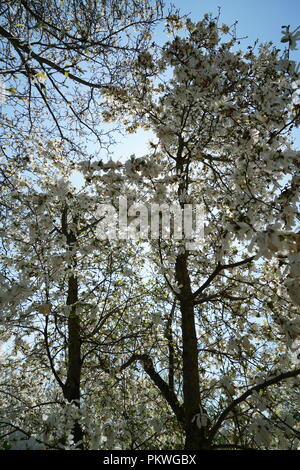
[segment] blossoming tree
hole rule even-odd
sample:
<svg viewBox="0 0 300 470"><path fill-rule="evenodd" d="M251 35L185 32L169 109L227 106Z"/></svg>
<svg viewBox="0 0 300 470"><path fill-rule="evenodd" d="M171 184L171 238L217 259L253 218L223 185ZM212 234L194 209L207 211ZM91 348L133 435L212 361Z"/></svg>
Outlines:
<svg viewBox="0 0 300 470"><path fill-rule="evenodd" d="M175 199L183 208L185 203L204 203L205 209L205 245L194 250L162 240L153 243L151 252L156 251L156 262L161 272L160 281L175 301L170 311L169 358L169 385L153 378L186 433L186 449L209 448L214 445L238 447L248 443L245 430L254 416L252 427L256 429L255 442L268 445L273 439L268 421L283 433L293 433L291 439L299 435L295 428L298 415L292 425L280 417L273 387L288 378L297 382L300 369L292 360L291 351L296 350L299 331L299 270L300 264L299 241L299 152L292 147L292 129L299 124L299 104L293 100L298 75L292 62L284 61L276 48L268 44L242 52L235 49L238 41L229 27L206 15L203 21L195 23L188 19L184 24L176 17L171 18L169 26L173 39L164 46L159 60L147 53L140 57L133 72L134 87L107 89L108 102L105 118L110 119L124 118L130 129L141 126L152 131L157 138L150 144L152 151L143 159L132 159L132 167L124 166L127 177L139 187L139 197L151 201L172 203ZM176 322L177 347L181 357L174 363L172 331ZM141 360L147 373L148 355L133 357L128 361ZM285 340L288 349L284 350L279 340ZM228 428L233 431L232 438L227 438ZM159 78L151 79L154 70Z"/></svg>
<svg viewBox="0 0 300 470"><path fill-rule="evenodd" d="M197 23L169 14L167 25L171 38L159 51L140 51L133 62L127 84L112 83L103 90L100 111L105 121L122 121L129 133L140 126L154 133L147 156L132 156L127 162L103 161L99 158L73 158L62 141L35 137L18 146L27 166L16 171L12 161L5 171L1 259L2 338L8 348L2 361L4 391L8 397L8 406L1 409L2 446L31 445L55 448L184 448L188 450L223 448L296 448L299 444L297 403L300 372L298 353L299 324L299 153L294 147L292 130L299 125L299 107L294 98L298 74L292 63L270 44L250 47L246 52L239 51L234 31L208 15ZM135 240L102 239L97 231L100 204L116 206L121 195L138 211L176 203L182 212L187 204L204 205L204 243L190 245L190 240L173 236L178 228L161 217L161 229L156 233L141 227L142 219L129 210L128 220L138 220ZM78 190L69 183L73 169L82 173L85 183ZM284 39L293 48L292 34L286 28ZM16 355L12 365L10 357L13 347ZM108 222L114 230L115 220Z"/></svg>

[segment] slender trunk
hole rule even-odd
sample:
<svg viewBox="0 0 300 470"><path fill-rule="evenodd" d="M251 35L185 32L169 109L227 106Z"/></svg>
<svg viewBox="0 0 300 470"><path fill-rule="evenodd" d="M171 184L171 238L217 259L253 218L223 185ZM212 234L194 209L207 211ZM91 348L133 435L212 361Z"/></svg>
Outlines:
<svg viewBox="0 0 300 470"><path fill-rule="evenodd" d="M201 404L200 393L198 358L198 347L195 324L194 307L194 301L192 293L190 277L188 267L188 251L186 250L176 257L175 272L176 281L180 289L178 296L180 304L181 316L183 368L183 373L184 423L186 436L185 443L185 449L190 450L196 450L209 448L207 437L206 438L208 426L204 426L198 427L197 420L197 415L204 411ZM189 187L189 160L188 155L184 155L184 150L185 146L183 137L181 135L178 140L178 146L176 158L176 171L179 179L178 190L178 200L182 210L184 210L184 203Z"/></svg>
<svg viewBox="0 0 300 470"><path fill-rule="evenodd" d="M185 442L185 449L189 450L208 449L209 445L206 436L206 427L198 428L196 416L203 409L201 405L198 360L198 348L195 324L194 310L194 306L187 264L188 255L186 252L177 256L176 265L176 277L177 283L181 286L179 295L181 314L182 342L183 344L183 386L184 408L184 417L186 437Z"/></svg>
<svg viewBox="0 0 300 470"><path fill-rule="evenodd" d="M184 406L185 415L186 441L185 447L188 449L197 449L199 437L199 431L196 425L195 415L199 413L200 407L199 381L198 362L197 343L195 331L194 317L193 304L187 299L182 299L181 303L182 325L183 357L183 384Z"/></svg>
<svg viewBox="0 0 300 470"><path fill-rule="evenodd" d="M73 230L68 231L67 218L68 207L65 207L62 216L62 230L67 239L68 250L73 253L73 259L69 266L71 273L68 280L68 286L67 299L66 303L70 308L68 319L68 350L67 373L67 378L64 387L64 396L69 403L73 403L76 407L80 408L80 391L81 369L82 362L81 359L81 331L80 318L77 312L76 304L79 300L78 295L79 286L78 283L78 279L74 271L76 267L76 257L74 251L76 241L76 235ZM78 443L78 448L83 448L83 433L82 428L79 422L75 421L73 429L73 435L75 444ZM74 225L76 225L76 220L74 220Z"/></svg>
<svg viewBox="0 0 300 470"><path fill-rule="evenodd" d="M69 314L68 323L68 354L67 377L64 389L64 395L68 402L73 402L80 409L80 390L81 368L81 344L80 323L80 319L76 312L76 305L72 305L78 300L78 282L76 277L72 275L69 280L69 289L67 301L67 305L71 305L71 310ZM76 443L83 440L83 433L80 424L76 421L73 428L74 442ZM82 449L82 444L78 446Z"/></svg>

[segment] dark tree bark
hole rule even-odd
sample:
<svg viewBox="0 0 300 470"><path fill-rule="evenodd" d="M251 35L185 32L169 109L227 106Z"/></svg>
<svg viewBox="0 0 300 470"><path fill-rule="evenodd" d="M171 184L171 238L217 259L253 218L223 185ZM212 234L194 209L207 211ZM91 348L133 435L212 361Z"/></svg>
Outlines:
<svg viewBox="0 0 300 470"><path fill-rule="evenodd" d="M182 344L182 348L183 368L182 372L184 405L184 420L186 437L185 442L185 449L190 450L195 450L207 448L208 444L206 437L207 433L207 427L205 426L198 428L196 415L203 411L200 398L199 368L198 363L198 348L195 324L195 318L194 309L195 301L191 286L190 276L188 266L188 252L186 249L184 252L177 255L175 266L175 277L179 291L177 297L179 301L181 314ZM176 158L176 170L179 181L178 190L178 200L183 211L184 205L185 194L187 194L189 185L189 159L184 156L184 141L181 135L178 140L178 146Z"/></svg>
<svg viewBox="0 0 300 470"><path fill-rule="evenodd" d="M78 301L78 292L79 288L77 276L72 271L76 266L75 254L72 263L68 266L72 273L71 273L68 280L68 288L66 305L70 306L70 310L68 320L68 350L67 373L67 378L63 388L64 396L69 403L74 403L76 407L80 408L80 391L81 369L82 364L81 355L81 333L80 318L76 309L76 304ZM68 212L68 208L65 206L62 216L62 231L65 235L67 239L67 245L69 251L73 250L76 243L76 235L73 230L68 231L68 224L67 220ZM81 425L76 421L75 421L73 430L74 442L77 443L79 448L83 449L83 433ZM74 224L76 227L76 220L74 220Z"/></svg>
<svg viewBox="0 0 300 470"><path fill-rule="evenodd" d="M194 310L194 304L187 264L188 254L186 252L177 256L175 270L177 283L180 288L180 294L178 295L180 303L183 352L183 372L184 419L186 436L185 445L185 449L192 450L202 449L208 447L208 443L205 437L206 431L205 427L201 428L197 426L195 416L202 410L200 398L199 368L198 365L198 349L195 325Z"/></svg>

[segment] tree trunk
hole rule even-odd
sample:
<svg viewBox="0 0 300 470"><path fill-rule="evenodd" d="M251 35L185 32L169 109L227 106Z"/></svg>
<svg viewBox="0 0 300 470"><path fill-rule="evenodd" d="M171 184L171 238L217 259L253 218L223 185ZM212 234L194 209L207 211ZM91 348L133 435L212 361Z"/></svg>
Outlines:
<svg viewBox="0 0 300 470"><path fill-rule="evenodd" d="M73 403L76 407L80 408L80 392L81 370L81 333L80 318L77 312L78 292L79 289L77 276L72 272L76 267L76 255L74 254L73 262L69 264L69 268L72 273L69 277L68 282L68 286L67 299L66 303L70 308L68 319L68 349L67 372L67 378L64 387L64 396L69 403ZM62 232L66 235L68 248L69 251L74 253L74 248L77 240L76 235L73 230L69 231L67 223L67 216L68 208L65 206L62 216ZM81 449L83 448L83 433L82 428L79 422L75 421L73 429L74 444L79 443L77 447ZM74 220L74 224L76 227L76 220Z"/></svg>
<svg viewBox="0 0 300 470"><path fill-rule="evenodd" d="M64 389L64 395L68 402L73 402L80 409L80 390L81 368L81 348L80 325L80 319L76 312L76 305L72 305L78 300L78 285L77 278L72 275L69 280L69 290L68 294L67 305L71 305L71 309L68 320L68 354L67 377ZM83 440L83 433L80 424L76 421L73 428L74 442L76 443ZM82 444L80 444L78 448L82 448Z"/></svg>
<svg viewBox="0 0 300 470"><path fill-rule="evenodd" d="M184 416L186 437L185 444L185 449L190 450L197 450L207 446L204 435L204 431L197 426L195 417L201 410L198 363L198 347L195 327L194 310L190 280L187 265L187 253L177 255L176 266L176 278L177 282L180 287L180 292L179 296L181 313L181 320L183 351L183 386L184 408Z"/></svg>

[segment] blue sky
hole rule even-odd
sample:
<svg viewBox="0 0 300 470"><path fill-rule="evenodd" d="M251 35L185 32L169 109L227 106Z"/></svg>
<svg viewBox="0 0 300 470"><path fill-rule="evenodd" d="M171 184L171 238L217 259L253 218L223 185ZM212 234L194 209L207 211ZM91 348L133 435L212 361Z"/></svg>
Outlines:
<svg viewBox="0 0 300 470"><path fill-rule="evenodd" d="M271 40L275 42L280 42L280 36L281 26L290 24L291 29L295 29L300 23L300 4L299 0L253 0L249 1L241 0L175 0L174 4L180 9L182 13L191 13L192 19L200 19L205 13L210 12L217 15L219 5L221 8L221 21L227 24L231 24L238 20L238 31L242 37L246 35L250 38L246 41L252 42L258 38L261 42Z"/></svg>
<svg viewBox="0 0 300 470"><path fill-rule="evenodd" d="M205 13L211 13L216 16L218 12L218 5L221 9L220 22L231 25L238 20L237 31L239 37L247 37L241 41L240 48L242 49L253 43L257 38L260 43L271 41L283 49L285 44L280 43L282 25L290 25L291 32L300 25L300 0L251 0L251 1L239 0L173 0L173 4L180 10L181 14L189 14L192 20L197 21L201 19ZM126 136L121 143L114 148L114 159L123 158L127 158L133 153L139 156L147 152L147 145L150 135L140 130L137 134ZM292 51L291 59L300 62L300 51ZM298 128L296 140L300 147L300 133ZM300 48L300 41L297 46ZM160 34L159 39L163 39ZM165 40L169 39L166 35Z"/></svg>

